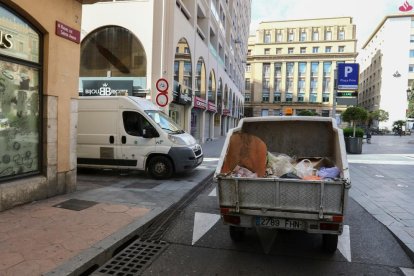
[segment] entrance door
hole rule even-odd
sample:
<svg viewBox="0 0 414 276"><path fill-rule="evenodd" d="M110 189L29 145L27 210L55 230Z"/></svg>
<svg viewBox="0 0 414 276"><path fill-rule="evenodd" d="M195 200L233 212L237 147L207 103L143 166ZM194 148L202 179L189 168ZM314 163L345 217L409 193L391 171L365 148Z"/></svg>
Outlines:
<svg viewBox="0 0 414 276"><path fill-rule="evenodd" d="M143 115L136 111L127 111L123 110L121 116L124 123L120 125L120 129L119 131L120 135L121 147L119 159L123 160L122 161L121 167L134 167L138 169L145 169L145 160L149 153L155 151L155 138L146 138L142 137L144 128L151 125L150 123Z"/></svg>

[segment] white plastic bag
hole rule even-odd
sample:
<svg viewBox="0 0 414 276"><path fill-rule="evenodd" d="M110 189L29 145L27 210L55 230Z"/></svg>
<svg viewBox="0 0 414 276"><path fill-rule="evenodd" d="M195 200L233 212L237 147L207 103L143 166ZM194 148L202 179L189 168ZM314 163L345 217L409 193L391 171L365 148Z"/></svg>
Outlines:
<svg viewBox="0 0 414 276"><path fill-rule="evenodd" d="M285 174L295 172L295 169L292 163L293 159L287 155L283 154L281 154L275 155L269 152L268 153L267 167L272 169L273 175L279 177Z"/></svg>
<svg viewBox="0 0 414 276"><path fill-rule="evenodd" d="M312 162L308 159L304 159L297 163L295 167L296 171L296 175L300 177L301 178L303 178L307 176L312 176L313 174L313 167Z"/></svg>

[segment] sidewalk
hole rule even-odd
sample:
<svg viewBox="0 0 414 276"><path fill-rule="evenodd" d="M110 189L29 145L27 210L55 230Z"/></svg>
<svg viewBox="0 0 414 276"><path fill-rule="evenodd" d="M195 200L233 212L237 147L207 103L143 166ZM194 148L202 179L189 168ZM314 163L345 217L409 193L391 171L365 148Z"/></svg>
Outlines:
<svg viewBox="0 0 414 276"><path fill-rule="evenodd" d="M0 213L0 275L70 275L75 275L94 264L91 260L100 255L103 260L112 255L115 249L136 234L137 229L179 200L189 191L203 181L210 178L215 169L224 141L224 137L202 144L206 161L191 173L175 177L167 181L155 181L141 172L87 171L78 174L78 188L76 192L21 206ZM364 144L362 155L348 155L350 166L352 185L349 195L392 231L401 242L413 260L414 258L414 183L412 175L413 165L409 161L414 160L414 144L410 143L414 137L373 136L372 144ZM406 165L389 165L389 161L408 161ZM392 155L385 154L380 157L376 153L392 153L396 153Z"/></svg>
<svg viewBox="0 0 414 276"><path fill-rule="evenodd" d="M167 181L160 181L152 179L140 172L90 170L78 173L78 186L76 192L20 206L0 213L0 276L49 275L76 275L93 265L92 260L98 256L105 259L112 254L114 250L134 236L139 228L178 201L193 188L204 181L212 177L224 141L224 137L202 144L205 154L205 161L191 173L177 176Z"/></svg>

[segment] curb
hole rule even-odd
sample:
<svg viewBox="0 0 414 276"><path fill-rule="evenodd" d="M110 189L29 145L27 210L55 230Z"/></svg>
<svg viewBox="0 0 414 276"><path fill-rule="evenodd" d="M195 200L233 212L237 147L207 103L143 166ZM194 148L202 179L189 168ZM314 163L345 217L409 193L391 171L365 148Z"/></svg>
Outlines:
<svg viewBox="0 0 414 276"><path fill-rule="evenodd" d="M143 230L145 231L146 225L149 224L159 216L166 210L176 203L180 201L178 198L177 202L172 203L169 207L165 207L163 208L157 207L151 210L149 214L128 225L75 256L59 266L43 275L46 276L66 275L71 276L88 275L104 264L134 240L138 238ZM195 191L214 175L214 170L204 178L200 180L198 184L185 193L181 198L185 197Z"/></svg>

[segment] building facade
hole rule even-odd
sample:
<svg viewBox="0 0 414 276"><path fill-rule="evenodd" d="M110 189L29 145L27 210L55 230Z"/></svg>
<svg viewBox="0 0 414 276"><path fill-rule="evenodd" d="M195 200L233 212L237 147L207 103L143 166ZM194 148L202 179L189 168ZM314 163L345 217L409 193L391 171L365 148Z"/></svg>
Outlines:
<svg viewBox="0 0 414 276"><path fill-rule="evenodd" d="M407 99L407 90L414 90L414 14L411 13L386 16L374 31L362 48L358 56L358 62L360 63L359 96L358 100L359 104L368 110L373 111L381 109L389 113L389 120L385 122L374 122L376 127L392 129L392 125L394 121L406 119Z"/></svg>
<svg viewBox="0 0 414 276"><path fill-rule="evenodd" d="M83 7L81 58L79 89L80 95L87 95L86 91L98 91L103 85L121 88L130 95L135 95L149 99L158 104L172 119L195 137L201 143L225 134L229 128L233 127L243 115L244 64L250 20L251 1L233 0L201 0L119 1L113 0ZM168 81L167 100L157 89L157 82L160 78Z"/></svg>
<svg viewBox="0 0 414 276"><path fill-rule="evenodd" d="M334 81L336 65L341 62L355 62L356 54L356 27L353 23L351 17L312 19L280 21L261 22L254 36L249 36L245 81L245 116L294 115L303 110L311 110L322 116L332 116L334 97ZM339 113L347 107L338 105L335 114L339 119Z"/></svg>
<svg viewBox="0 0 414 276"><path fill-rule="evenodd" d="M76 187L76 155L77 93L80 51L79 42L80 42L81 12L83 1L67 0L50 1L46 0L2 0L0 4L0 158L0 211L25 203L73 191Z"/></svg>

